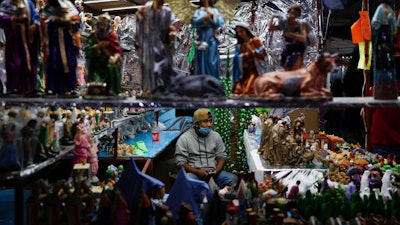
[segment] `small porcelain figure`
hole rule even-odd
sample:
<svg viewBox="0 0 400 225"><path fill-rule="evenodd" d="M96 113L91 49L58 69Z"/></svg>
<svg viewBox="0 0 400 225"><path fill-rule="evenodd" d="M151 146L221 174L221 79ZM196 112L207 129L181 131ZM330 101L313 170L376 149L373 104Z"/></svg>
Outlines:
<svg viewBox="0 0 400 225"><path fill-rule="evenodd" d="M255 127L254 135L255 135L257 143L258 142L259 142L261 138L261 120L259 116L253 115L252 115L251 119L251 123L253 123Z"/></svg>
<svg viewBox="0 0 400 225"><path fill-rule="evenodd" d="M360 192L361 192L360 194L364 196L364 195L368 195L370 194L369 181L370 172L369 170L365 170L361 178L360 187Z"/></svg>
<svg viewBox="0 0 400 225"><path fill-rule="evenodd" d="M63 137L61 137L60 142L61 145L72 145L74 144L73 137L71 132L71 128L73 124L72 117L72 112L69 110L67 110L65 116L65 120L63 126L64 130L63 133Z"/></svg>
<svg viewBox="0 0 400 225"><path fill-rule="evenodd" d="M383 195L387 194L388 190L391 189L392 185L391 182L392 170L386 170L382 178L381 194Z"/></svg>
<svg viewBox="0 0 400 225"><path fill-rule="evenodd" d="M89 155L90 146L91 142L90 138L90 134L86 132L84 127L82 123L78 122L77 122L75 123L74 123L71 130L74 137L74 141L75 145L73 152L74 156L73 160L73 164L82 163L86 163Z"/></svg>
<svg viewBox="0 0 400 225"><path fill-rule="evenodd" d="M299 144L303 144L304 140L304 133L306 132L305 128L305 124L304 119L305 121L305 117L304 113L300 113L298 117L294 120L293 133L295 141Z"/></svg>
<svg viewBox="0 0 400 225"><path fill-rule="evenodd" d="M21 129L20 133L21 133L23 152L24 166L28 166L34 163L34 156L36 151L37 141L37 137L35 133L38 122L36 119L32 119L27 122L27 124Z"/></svg>
<svg viewBox="0 0 400 225"><path fill-rule="evenodd" d="M100 181L99 180L97 176L98 168L99 168L98 161L98 140L93 140L91 145L88 157L88 163L90 164L91 180L92 183L96 183Z"/></svg>
<svg viewBox="0 0 400 225"><path fill-rule="evenodd" d="M13 115L10 114L14 112L10 112L9 114L8 112L8 118L6 118L3 122L1 132L2 137L3 141L2 145L0 149L0 168L4 169L5 170L18 170L21 168L21 164L19 159L17 147L17 139L18 137L17 132L17 127L15 121L14 123Z"/></svg>

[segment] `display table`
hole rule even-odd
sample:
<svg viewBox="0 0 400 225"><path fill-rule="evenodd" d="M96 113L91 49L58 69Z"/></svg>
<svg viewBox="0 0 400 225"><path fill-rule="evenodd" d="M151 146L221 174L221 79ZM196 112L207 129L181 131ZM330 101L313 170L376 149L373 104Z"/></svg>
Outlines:
<svg viewBox="0 0 400 225"><path fill-rule="evenodd" d="M246 151L247 160L250 171L253 171L255 174L255 178L259 184L261 182L264 180L264 172L268 170L263 166L260 156L257 152L258 147L259 143L256 142L256 137L254 136L249 135L249 134L246 129L243 134L243 141Z"/></svg>
<svg viewBox="0 0 400 225"><path fill-rule="evenodd" d="M133 139L125 140L124 144L131 145L142 140L147 148L147 152L140 153L138 154L134 154L118 155L118 158L123 158L130 159L131 157L136 158L155 158L170 144L182 133L179 131L160 131L159 138L160 136L160 141L156 142L152 141L152 132L141 132L137 133ZM99 159L103 159L113 157L113 155L110 155L105 152L100 152L98 155Z"/></svg>
<svg viewBox="0 0 400 225"><path fill-rule="evenodd" d="M138 163L144 163L142 170L142 172L147 174L152 175L153 167L153 161L172 143L178 138L181 133L180 131L160 131L159 138L161 139L157 142L152 142L152 132L140 132L136 134L135 138L125 141L125 144L131 145L137 142L143 142L144 146L146 147L147 151L139 154L135 154L119 155L116 158L112 155L104 154L104 152L99 153L98 158L103 162L112 162L112 163L124 161L128 160L133 157Z"/></svg>
<svg viewBox="0 0 400 225"><path fill-rule="evenodd" d="M130 145L135 143L139 141L143 141L148 151L142 154L135 154L127 156L121 156L124 157L145 158L155 158L170 144L182 133L179 131L160 131L159 134L160 140L157 142L153 142L152 139L152 133L150 132L139 132L135 137L135 138L128 140L125 141L126 144Z"/></svg>
<svg viewBox="0 0 400 225"><path fill-rule="evenodd" d="M176 120L175 109L163 108L157 110L158 114L158 121L165 126L167 130L159 131L159 142L153 142L152 137L152 131L140 131L135 134L134 138L124 140L124 144L131 145L138 144L135 147L135 154L122 154L117 152L119 142L120 144L119 135L119 128L122 123L113 124L114 129L112 130L114 139L113 154L108 153L110 149L99 151L98 156L101 163L124 163L133 157L137 163L144 164L142 168L142 172L152 175L153 165L153 161L170 146L173 147L172 143L178 138L181 133L180 127L174 126L176 122L179 126L182 122L181 120ZM152 125L156 118L156 115L155 111L148 111L147 115L142 115L139 120L131 121L134 123L142 123L144 121ZM106 134L110 135L109 130ZM130 120L123 120L126 121Z"/></svg>
<svg viewBox="0 0 400 225"><path fill-rule="evenodd" d="M250 171L253 171L255 174L255 178L259 183L263 181L265 174L271 174L281 172L294 172L292 171L303 173L307 173L311 171L319 174L317 178L322 176L322 172L327 171L327 169L310 169L299 166L288 166L290 165L278 166L268 165L268 162L261 158L261 156L257 153L259 144L256 140L255 136L251 135L250 136L246 129L243 134L243 140L246 151L247 160ZM311 181L311 183L313 182L315 181Z"/></svg>

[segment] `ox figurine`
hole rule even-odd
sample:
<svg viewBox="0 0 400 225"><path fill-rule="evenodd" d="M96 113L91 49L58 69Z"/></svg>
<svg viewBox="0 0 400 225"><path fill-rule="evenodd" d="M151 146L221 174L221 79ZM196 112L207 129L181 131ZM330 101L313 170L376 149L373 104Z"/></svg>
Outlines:
<svg viewBox="0 0 400 225"><path fill-rule="evenodd" d="M293 71L277 71L265 73L258 77L256 79L254 83L254 91L257 96L267 98L276 98L284 96L318 97L331 97L332 94L330 90L324 87L327 77L327 75L333 67L338 54L322 53L317 59L307 66Z"/></svg>

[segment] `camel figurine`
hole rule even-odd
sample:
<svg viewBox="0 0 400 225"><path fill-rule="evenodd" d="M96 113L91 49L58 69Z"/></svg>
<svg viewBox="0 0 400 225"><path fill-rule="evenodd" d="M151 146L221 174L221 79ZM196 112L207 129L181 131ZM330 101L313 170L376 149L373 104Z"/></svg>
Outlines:
<svg viewBox="0 0 400 225"><path fill-rule="evenodd" d="M328 74L334 66L338 54L323 53L315 60L307 66L293 71L274 71L265 73L256 78L254 85L255 94L260 97L267 98L278 98L284 96L316 97L331 97L332 95L331 91L324 87Z"/></svg>

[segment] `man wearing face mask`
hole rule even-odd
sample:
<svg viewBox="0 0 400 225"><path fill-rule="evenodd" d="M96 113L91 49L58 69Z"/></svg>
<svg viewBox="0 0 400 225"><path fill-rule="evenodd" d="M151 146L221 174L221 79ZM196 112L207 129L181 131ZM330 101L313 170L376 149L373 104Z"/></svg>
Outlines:
<svg viewBox="0 0 400 225"><path fill-rule="evenodd" d="M217 185L222 188L226 186L234 186L237 181L237 176L231 173L222 170L226 161L226 157L225 146L221 137L220 134L212 130L213 122L211 113L206 107L195 111L193 116L194 126L180 136L176 144L175 158L175 162L178 167L183 167L190 178L206 181L213 177Z"/></svg>

